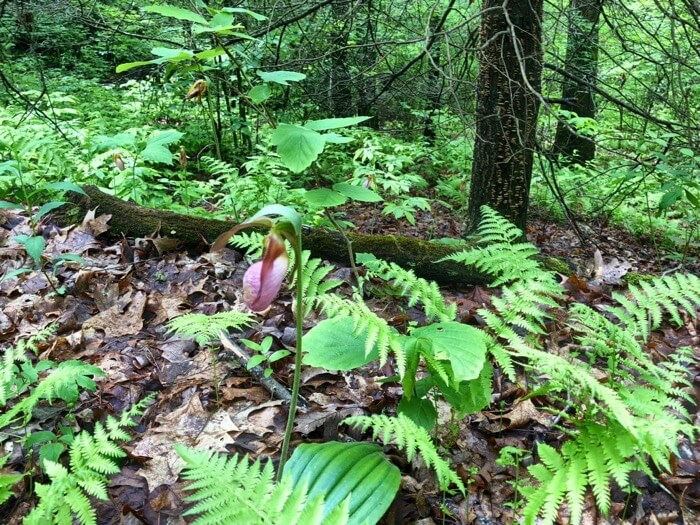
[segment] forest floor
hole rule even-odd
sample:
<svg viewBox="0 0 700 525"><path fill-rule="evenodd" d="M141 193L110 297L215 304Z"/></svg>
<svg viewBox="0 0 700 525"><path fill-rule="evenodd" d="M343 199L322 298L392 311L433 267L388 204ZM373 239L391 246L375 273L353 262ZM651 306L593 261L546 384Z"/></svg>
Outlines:
<svg viewBox="0 0 700 525"><path fill-rule="evenodd" d="M60 228L45 222L46 257L68 252L81 255L88 263L62 265L54 278L66 289L63 295L54 294L46 275L39 272L0 282L0 342L4 348L54 323L59 326L56 336L40 348L40 357L58 362L77 358L105 370L96 393L83 394L73 410L72 426L89 429L108 414L116 414L152 392L158 392L157 400L146 412L127 447L129 457L121 472L111 477L109 502L96 502L100 523L187 523L184 484L177 479L182 463L172 448L175 443L227 453L242 452L256 458L278 455L288 410L220 347L203 348L166 332L166 321L188 312L214 313L238 307L242 276L247 264L230 249L219 253L135 252L133 238L107 244L98 237L110 228L107 218L92 216L76 227ZM468 488L467 497L438 493L427 468L417 460L408 464L400 453L387 449L403 473L400 493L382 523L508 524L518 521L512 507L515 470L497 465L498 450L510 445L533 453L538 442L559 443L565 434L552 423L556 415L540 409L537 397L523 399L524 389L496 374L491 406L459 421L451 418L448 405L439 404L439 443ZM400 385L376 381L386 372L370 366L343 374L305 367L301 392L309 406L297 415L293 444L344 438L348 431L337 423L347 415L394 412L401 395ZM667 524L696 523L700 512L700 444L683 443L672 473L662 475L660 485L639 474L637 494L614 493L609 517L597 516L592 496L587 501L585 523ZM586 270L593 262L594 245L583 247L570 229L535 215L527 235L545 255L563 256L573 269L561 277L569 302L584 302L595 307L605 305L616 285L587 281ZM587 233L595 240L607 264L616 257L616 268L659 274L677 268L678 262L656 259L654 250L621 230L589 228ZM354 207L345 210L360 232L383 232L434 238L460 235L460 220L441 209L439 216L421 212L414 227L379 216L373 207ZM260 318L260 325L233 336L258 341L271 334L277 348L293 348L295 337L290 295L287 291ZM32 234L26 214L3 211L0 220L0 274L28 263L23 247L7 240L13 234ZM698 320L689 318L683 327L667 325L653 334L646 346L655 359L663 359L678 346L691 346L700 359ZM461 290L443 290L448 301L457 301L461 322L479 325L478 311L499 290L467 285ZM421 317L421 313L388 296L369 300L368 305L397 328ZM18 496L0 508L0 523L19 524L29 508L26 500ZM55 428L63 413L46 411L32 421L32 429ZM284 384L291 384L292 360L288 358L274 364L275 377ZM27 459L16 449L6 467L24 472ZM350 270L339 267L331 275L346 282L339 290L349 294ZM319 320L312 315L304 323L308 330ZM700 372L696 365L692 371L697 385ZM696 262L685 271L700 272ZM559 523L567 523L565 512L560 512ZM695 423L700 422L700 412L694 412Z"/></svg>

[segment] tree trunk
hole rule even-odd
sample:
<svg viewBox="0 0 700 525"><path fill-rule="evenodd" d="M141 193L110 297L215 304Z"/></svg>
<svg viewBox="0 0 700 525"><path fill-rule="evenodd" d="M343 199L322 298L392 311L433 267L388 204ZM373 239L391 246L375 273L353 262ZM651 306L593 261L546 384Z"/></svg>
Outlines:
<svg viewBox="0 0 700 525"><path fill-rule="evenodd" d="M468 211L468 231L474 231L479 224L481 205L488 205L503 215L524 231L526 226L539 100L542 67L541 22L543 0L483 0L480 30L480 47L476 118L476 135Z"/></svg>
<svg viewBox="0 0 700 525"><path fill-rule="evenodd" d="M343 0L337 0L331 5L333 20L333 29L330 35L334 48L331 57L331 69L329 77L329 91L331 112L333 117L347 117L353 115L352 94L352 82L347 63L347 46L351 24L348 19L350 15L349 4Z"/></svg>
<svg viewBox="0 0 700 525"><path fill-rule="evenodd" d="M563 79L562 97L566 102L562 103L561 109L575 113L579 117L595 118L595 100L593 86L596 82L598 55L598 22L602 7L602 0L570 0L569 23L565 70L574 77L581 79L584 83L578 83L568 76ZM558 123L553 150L572 162L582 164L595 158L595 143L593 139L575 132L575 126L562 122Z"/></svg>

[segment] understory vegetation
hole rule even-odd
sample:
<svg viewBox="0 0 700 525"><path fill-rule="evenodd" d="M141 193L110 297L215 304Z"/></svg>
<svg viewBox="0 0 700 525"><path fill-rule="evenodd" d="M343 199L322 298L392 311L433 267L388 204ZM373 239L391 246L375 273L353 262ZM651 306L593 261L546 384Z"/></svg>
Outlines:
<svg viewBox="0 0 700 525"><path fill-rule="evenodd" d="M475 523L480 495L489 491L500 508L492 523L576 523L639 518L656 486L700 459L697 398L700 229L700 97L699 12L693 3L561 1L542 6L539 77L524 71L518 85L537 101L533 127L493 110L504 133L517 127L511 151L486 154L480 126L489 29L487 14L502 11L513 35L526 43L502 2L307 2L305 7L282 1L284 14L264 2L93 2L0 2L0 445L0 521L30 524L107 524L106 508L149 524L178 516L179 523L312 524L410 523L429 516L444 523ZM145 218L151 207L193 224L196 218L227 221L231 230L211 239L196 231L198 246L161 226L148 237L110 229L111 211L89 205L92 190L134 203ZM421 252L407 265L356 250L350 234L386 235L390 255L396 235L450 248L444 258L427 261L447 278L437 283L418 272ZM525 170L526 187L501 182L486 205L479 205L477 157ZM669 491L681 514L700 505L700 496L684 480ZM340 247L333 261L319 257L308 232L323 231ZM507 194L526 204L522 215L502 208ZM243 423L234 414L254 412L256 405L271 412ZM593 115L573 101L589 88ZM455 284L450 264L459 266L471 280ZM572 35L593 45L576 55ZM486 435L477 466L477 435Z"/></svg>

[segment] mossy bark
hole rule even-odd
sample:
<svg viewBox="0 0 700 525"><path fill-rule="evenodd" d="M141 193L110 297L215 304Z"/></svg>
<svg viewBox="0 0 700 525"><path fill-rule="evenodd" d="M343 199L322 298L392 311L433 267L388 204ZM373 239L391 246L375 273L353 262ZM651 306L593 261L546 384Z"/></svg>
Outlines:
<svg viewBox="0 0 700 525"><path fill-rule="evenodd" d="M113 216L109 222L110 229L105 235L120 239L122 234L128 237L148 237L158 231L162 237L177 238L185 248L205 247L220 235L232 228L233 224L229 222L190 216L140 206L106 194L94 186L85 186L86 197L73 193L72 202L75 206L65 208L57 217L60 222L67 223L78 222L87 211L97 208L96 215L107 214ZM380 258L413 270L419 276L455 288L463 285L488 282L488 278L473 268L452 262L436 263L439 259L464 248L396 235L369 235L347 232L347 236L352 243L355 253L371 253ZM305 229L303 236L304 248L310 250L313 256L340 263L349 263L347 246L339 232L322 228Z"/></svg>

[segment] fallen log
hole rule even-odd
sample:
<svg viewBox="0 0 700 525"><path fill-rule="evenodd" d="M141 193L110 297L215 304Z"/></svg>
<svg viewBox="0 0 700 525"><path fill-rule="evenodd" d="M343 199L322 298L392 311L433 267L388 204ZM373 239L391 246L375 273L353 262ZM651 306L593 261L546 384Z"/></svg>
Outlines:
<svg viewBox="0 0 700 525"><path fill-rule="evenodd" d="M62 211L57 219L64 224L79 222L88 211L97 208L96 215L107 214L113 216L109 222L110 230L104 234L112 238L131 237L148 237L159 231L161 236L178 239L183 247L192 248L213 242L220 234L229 230L233 226L231 222L192 216L140 206L104 193L95 186L85 186L84 190L88 197L72 192L71 202L75 205ZM487 277L473 268L452 262L436 263L436 261L463 248L397 235L372 235L346 232L355 253L372 253L377 257L412 270L419 276L454 288L467 284L483 283L488 281ZM305 249L310 250L313 256L339 263L349 264L347 246L341 234L337 231L323 228L314 228L304 230L303 244Z"/></svg>

